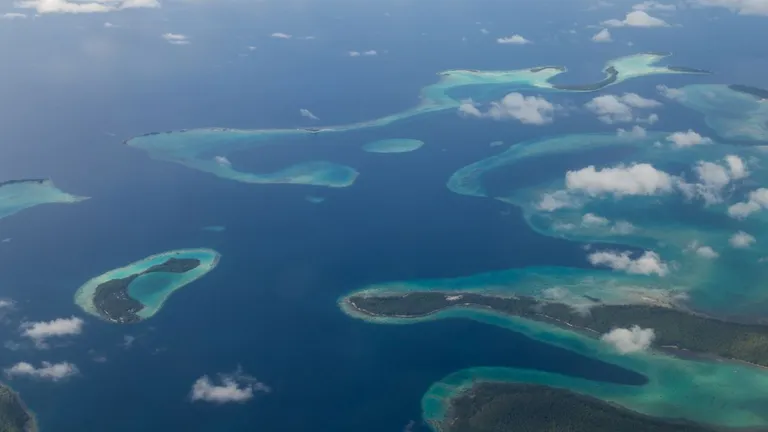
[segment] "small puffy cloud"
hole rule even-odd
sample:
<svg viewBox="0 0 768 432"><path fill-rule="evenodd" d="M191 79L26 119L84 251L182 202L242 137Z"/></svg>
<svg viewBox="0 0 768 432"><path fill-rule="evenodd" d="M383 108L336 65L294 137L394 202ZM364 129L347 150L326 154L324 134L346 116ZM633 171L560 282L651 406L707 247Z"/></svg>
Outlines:
<svg viewBox="0 0 768 432"><path fill-rule="evenodd" d="M587 227L592 227L605 226L611 222L606 218L596 215L592 213L588 213L583 215L581 225Z"/></svg>
<svg viewBox="0 0 768 432"><path fill-rule="evenodd" d="M609 31L608 29L603 29L597 33L592 37L592 41L595 42L612 42L612 36Z"/></svg>
<svg viewBox="0 0 768 432"><path fill-rule="evenodd" d="M757 241L753 236L743 231L739 231L731 236L729 240L730 245L735 248L747 248Z"/></svg>
<svg viewBox="0 0 768 432"><path fill-rule="evenodd" d="M231 403L244 403L253 398L256 392L269 392L270 388L259 382L254 378L244 374L238 370L235 374L220 374L217 380L213 380L206 375L197 379L193 385L190 394L191 401L204 401L218 404Z"/></svg>
<svg viewBox="0 0 768 432"><path fill-rule="evenodd" d="M487 29L483 28L482 29L481 27L480 32L485 35L489 34L489 31Z"/></svg>
<svg viewBox="0 0 768 432"><path fill-rule="evenodd" d="M633 274L666 276L669 272L669 268L667 264L663 262L658 254L652 251L646 251L639 257L634 260L629 252L602 251L593 253L588 256L588 261L595 266L604 266L616 271L623 271L629 274Z"/></svg>
<svg viewBox="0 0 768 432"><path fill-rule="evenodd" d="M611 168L596 169L593 165L577 171L567 171L566 176L566 187L570 190L581 191L591 196L610 194L619 197L627 195L656 195L671 192L674 186L674 177L648 164L644 163L627 166L621 165Z"/></svg>
<svg viewBox="0 0 768 432"><path fill-rule="evenodd" d="M636 93L625 93L621 98L622 102L632 107L637 108L654 108L662 106L662 104L656 100L644 98Z"/></svg>
<svg viewBox="0 0 768 432"><path fill-rule="evenodd" d="M319 120L319 118L313 114L310 110L302 108L301 110L300 108L300 115L304 117L308 118L312 120Z"/></svg>
<svg viewBox="0 0 768 432"><path fill-rule="evenodd" d="M727 164L732 178L737 179L741 179L747 177L749 174L746 165L743 160L739 157L735 155L728 155L724 158Z"/></svg>
<svg viewBox="0 0 768 432"><path fill-rule="evenodd" d="M749 193L747 201L734 204L728 208L728 215L737 219L742 219L758 211L768 208L768 188L760 188Z"/></svg>
<svg viewBox="0 0 768 432"><path fill-rule="evenodd" d="M126 9L145 8L160 8L160 3L156 0L105 0L83 1L57 0L22 0L15 3L15 7L26 9L34 9L38 14L59 13L68 13L72 14L85 13L103 13L117 11Z"/></svg>
<svg viewBox="0 0 768 432"><path fill-rule="evenodd" d="M688 147L696 145L708 144L712 144L713 141L709 138L705 137L690 129L686 132L676 132L668 136L666 139L671 142L678 147Z"/></svg>
<svg viewBox="0 0 768 432"><path fill-rule="evenodd" d="M102 25L106 28L112 28L119 27L119 26L110 22L106 22Z"/></svg>
<svg viewBox="0 0 768 432"><path fill-rule="evenodd" d="M507 37L502 37L497 39L497 43L502 44L508 44L521 45L533 43L531 41L518 34Z"/></svg>
<svg viewBox="0 0 768 432"><path fill-rule="evenodd" d="M488 111L484 113L477 108L472 101L464 101L459 107L459 112L461 115L474 117L489 117L497 120L514 119L526 124L541 125L547 124L553 121L554 113L557 107L542 97L534 96L524 96L519 93L510 93L498 102L492 102Z"/></svg>
<svg viewBox="0 0 768 432"><path fill-rule="evenodd" d="M40 367L36 367L29 363L25 362L20 362L5 370L6 375L10 378L22 376L53 381L58 381L75 375L79 373L78 369L74 364L66 362L56 363L55 364L43 361Z"/></svg>
<svg viewBox="0 0 768 432"><path fill-rule="evenodd" d="M524 96L519 93L510 93L504 97L501 101L492 103L487 115L498 120L511 118L519 121L525 124L542 125L552 122L555 109L554 105L542 97L532 96Z"/></svg>
<svg viewBox="0 0 768 432"><path fill-rule="evenodd" d="M648 11L654 11L652 10L660 11L664 11L669 12L674 11L678 8L673 4L666 4L651 0L650 0L637 4L633 5L633 10Z"/></svg>
<svg viewBox="0 0 768 432"><path fill-rule="evenodd" d="M627 93L621 96L611 95L603 95L594 98L584 105L587 109L597 115L599 120L605 123L611 124L621 122L630 122L634 120L633 108L637 108L641 109L652 108L661 106L661 103L652 99L646 99L635 93Z"/></svg>
<svg viewBox="0 0 768 432"><path fill-rule="evenodd" d="M601 336L601 340L610 344L621 354L625 354L647 350L651 345L655 338L655 334L654 330L650 328L644 329L636 325L629 328L616 328Z"/></svg>
<svg viewBox="0 0 768 432"><path fill-rule="evenodd" d="M219 165L228 167L232 165L230 160L225 156L214 156L214 161Z"/></svg>
<svg viewBox="0 0 768 432"><path fill-rule="evenodd" d="M663 96L669 99L676 100L683 100L685 97L685 93L682 89L671 88L665 85L657 85L656 88L659 93Z"/></svg>
<svg viewBox="0 0 768 432"><path fill-rule="evenodd" d="M356 51L349 51L348 54L350 57L371 56L375 56L379 53L375 50L369 50L367 51L362 51L364 52Z"/></svg>
<svg viewBox="0 0 768 432"><path fill-rule="evenodd" d="M692 251L702 258L714 259L720 256L712 247L704 245L700 245L697 241L692 241L685 250Z"/></svg>
<svg viewBox="0 0 768 432"><path fill-rule="evenodd" d="M0 310L5 310L14 308L15 302L9 299L6 299L0 298Z"/></svg>
<svg viewBox="0 0 768 432"><path fill-rule="evenodd" d="M536 208L542 211L551 212L564 208L575 207L576 204L571 196L565 191L556 191L556 192L544 194L540 200L536 205Z"/></svg>
<svg viewBox="0 0 768 432"><path fill-rule="evenodd" d="M280 32L275 32L270 35L270 37L280 39L291 39L292 37L292 35Z"/></svg>
<svg viewBox="0 0 768 432"><path fill-rule="evenodd" d="M603 25L614 27L643 27L647 28L654 27L665 27L670 26L663 20L652 16L642 10L636 10L627 14L624 20L613 19L603 22Z"/></svg>
<svg viewBox="0 0 768 432"><path fill-rule="evenodd" d="M50 321L32 322L24 322L21 326L23 336L33 339L37 344L43 344L47 338L70 336L78 335L82 332L82 328L84 323L82 319L73 316L70 318L61 318Z"/></svg>
<svg viewBox="0 0 768 432"><path fill-rule="evenodd" d="M190 42L187 36L182 34L166 33L161 36L169 43L175 45L188 45Z"/></svg>
<svg viewBox="0 0 768 432"><path fill-rule="evenodd" d="M647 132L646 129L636 124L631 130L627 130L620 128L617 131L617 136L624 138L642 138L647 136Z"/></svg>
<svg viewBox="0 0 768 432"><path fill-rule="evenodd" d="M695 4L705 7L719 7L726 8L741 15L751 15L768 16L768 1L764 0L690 0Z"/></svg>
<svg viewBox="0 0 768 432"><path fill-rule="evenodd" d="M27 15L22 13L6 13L2 15L0 15L0 18L9 20L18 19L23 19L27 18Z"/></svg>
<svg viewBox="0 0 768 432"><path fill-rule="evenodd" d="M627 235L633 233L637 228L631 223L627 221L618 221L611 227L610 231L615 234L622 235Z"/></svg>
<svg viewBox="0 0 768 432"><path fill-rule="evenodd" d="M471 100L466 100L462 101L458 109L460 115L464 116L475 117L482 117L483 113L478 109L474 102L470 99Z"/></svg>

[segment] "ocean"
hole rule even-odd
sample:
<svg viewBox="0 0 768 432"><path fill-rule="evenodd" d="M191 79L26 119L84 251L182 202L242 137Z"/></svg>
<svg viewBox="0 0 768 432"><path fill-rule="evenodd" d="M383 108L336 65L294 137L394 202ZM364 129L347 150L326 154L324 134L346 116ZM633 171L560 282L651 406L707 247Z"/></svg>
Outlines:
<svg viewBox="0 0 768 432"><path fill-rule="evenodd" d="M128 43L126 33L103 36L103 30L82 16L19 30L33 40L79 25L86 28L47 45L0 49L19 61L3 73L1 88L9 96L0 106L0 179L50 177L64 191L93 198L74 205L43 205L0 221L0 237L13 239L0 245L0 294L18 301L18 309L0 330L3 340L19 341L17 323L83 315L71 300L77 288L92 277L161 251L206 246L222 253L220 265L204 278L174 293L158 315L138 325L113 325L87 317L83 335L40 351L28 345L1 352L2 368L19 361L69 361L77 364L82 374L59 384L16 379L11 382L38 416L44 431L210 431L277 430L400 431L412 420L420 427L420 399L431 383L458 369L477 366L518 366L619 383L642 384L643 376L529 339L507 330L460 319L406 326L380 326L351 319L337 309L338 296L371 283L424 278L442 278L531 265L586 266L582 245L535 234L516 210L500 202L454 194L444 186L453 171L505 148L488 146L498 139L510 144L543 135L613 129L582 113L567 114L545 129L511 123L459 119L451 112L416 117L387 128L345 134L342 141L266 147L231 157L239 169L267 170L315 156L355 167L361 174L352 188L335 189L304 186L241 184L150 158L121 144L122 140L147 132L214 126L251 128L313 126L298 115L299 108L310 108L325 124L349 123L399 111L417 103L418 89L436 80L434 73L447 68L508 69L562 63L572 69L562 80L594 81L606 59L642 51L676 51L669 63L718 70L718 83L730 78L746 84L768 85L758 71L768 59L737 36L726 37L716 61L687 34L679 40L627 31L636 45L595 46L552 30L572 27L565 17L543 24L546 4L516 15L518 4L485 3L436 9L422 5L361 8L340 3L325 7L309 6L293 16L292 2L243 15L218 11L210 19L188 6L170 6L176 22L142 21L127 12L123 30L137 29L141 43ZM239 367L272 388L248 403L217 406L188 400L191 385L199 376L230 372ZM416 138L426 143L422 149L406 154L370 154L360 148L365 142L385 138ZM650 97L656 83L683 84L707 78L672 76L631 81L606 92L636 91ZM486 27L496 36L519 32L538 42L532 47L498 47L478 30ZM156 35L168 29L197 35L189 47L166 46ZM660 113L666 130L693 118L669 107ZM265 37L274 30L317 36L318 40L275 40ZM567 107L582 104L590 95L546 95ZM379 49L376 58L347 58L346 50ZM573 6L564 16L614 15ZM36 55L50 63L21 67ZM327 198L317 205L304 200L308 194ZM217 20L231 20L228 36ZM223 232L204 231L210 225L226 226ZM693 33L707 27L685 21ZM70 57L53 55L57 51L73 50ZM136 338L128 348L125 336Z"/></svg>

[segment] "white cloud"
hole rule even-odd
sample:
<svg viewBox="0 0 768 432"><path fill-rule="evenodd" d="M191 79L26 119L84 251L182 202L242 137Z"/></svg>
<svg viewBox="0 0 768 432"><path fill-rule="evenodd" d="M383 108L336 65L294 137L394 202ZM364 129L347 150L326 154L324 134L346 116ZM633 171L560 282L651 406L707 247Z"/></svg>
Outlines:
<svg viewBox="0 0 768 432"><path fill-rule="evenodd" d="M22 13L4 13L0 18L5 19L11 20L16 19L23 19L27 18L27 15Z"/></svg>
<svg viewBox="0 0 768 432"><path fill-rule="evenodd" d="M656 88L659 93L663 96L670 99L675 100L683 100L685 97L685 93L682 89L671 88L665 85L657 85Z"/></svg>
<svg viewBox="0 0 768 432"><path fill-rule="evenodd" d="M739 219L745 218L755 212L768 208L768 188L760 188L750 192L747 201L734 204L728 208L728 214L732 217Z"/></svg>
<svg viewBox="0 0 768 432"><path fill-rule="evenodd" d="M685 251L691 251L695 252L698 256L709 259L714 259L720 256L712 247L704 245L699 245L698 241L692 241L688 246Z"/></svg>
<svg viewBox="0 0 768 432"><path fill-rule="evenodd" d="M232 165L230 160L225 156L214 156L214 161L219 165L228 167Z"/></svg>
<svg viewBox="0 0 768 432"><path fill-rule="evenodd" d="M652 113L647 116L649 117L643 118L639 117L634 120L638 123L643 123L651 125L652 125L659 121L659 117L656 113Z"/></svg>
<svg viewBox="0 0 768 432"><path fill-rule="evenodd" d="M508 37L502 37L497 39L497 43L502 44L510 44L521 45L533 43L529 40L520 35L516 34Z"/></svg>
<svg viewBox="0 0 768 432"><path fill-rule="evenodd" d="M690 129L686 132L676 132L667 137L666 139L671 142L678 147L688 147L696 145L708 144L712 144L713 141L709 138L705 137Z"/></svg>
<svg viewBox="0 0 768 432"><path fill-rule="evenodd" d="M757 241L753 236L743 231L739 231L731 236L729 240L730 245L735 248L747 248Z"/></svg>
<svg viewBox="0 0 768 432"><path fill-rule="evenodd" d="M658 107L663 104L653 99L646 99L635 93L626 93L622 96L610 95L603 95L594 98L584 105L587 109L597 115L599 120L605 123L611 124L619 122L630 122L634 120L633 108L637 108L642 109Z"/></svg>
<svg viewBox="0 0 768 432"><path fill-rule="evenodd" d="M669 26L665 21L651 16L643 10L636 10L627 14L624 20L613 19L603 22L603 25L614 27L621 27L625 26L632 27L664 27Z"/></svg>
<svg viewBox="0 0 768 432"><path fill-rule="evenodd" d="M205 375L196 380L190 393L190 397L192 401L202 401L220 404L227 403L243 403L248 401L253 398L255 392L270 392L269 388L252 377L242 374L239 370L234 374L220 374L218 380L218 384Z"/></svg>
<svg viewBox="0 0 768 432"><path fill-rule="evenodd" d="M636 230L636 227L631 223L627 221L617 221L611 228L611 232L615 234L622 235L626 235L630 234Z"/></svg>
<svg viewBox="0 0 768 432"><path fill-rule="evenodd" d="M662 261L659 255L652 251L646 251L639 257L635 259L632 258L630 252L601 251L590 254L588 257L589 262L595 266L605 266L617 271L623 271L630 274L635 274L650 275L655 274L662 277L667 275L669 271L668 265Z"/></svg>
<svg viewBox="0 0 768 432"><path fill-rule="evenodd" d="M626 354L646 350L651 346L655 337L655 331L651 328L643 329L636 325L629 328L616 328L601 336L601 340L610 344L618 351L622 354Z"/></svg>
<svg viewBox="0 0 768 432"><path fill-rule="evenodd" d="M52 363L43 361L40 367L36 367L29 363L25 362L20 362L5 370L6 375L11 378L19 376L23 376L54 381L58 381L70 377L79 373L78 369L73 363L64 362L52 364Z"/></svg>
<svg viewBox="0 0 768 432"><path fill-rule="evenodd" d="M470 99L462 101L458 109L460 115L464 116L477 117L482 117L483 113L478 109L473 101Z"/></svg>
<svg viewBox="0 0 768 432"><path fill-rule="evenodd" d="M724 158L727 164L732 178L737 179L741 179L747 177L749 174L746 165L743 160L739 157L735 155L728 155Z"/></svg>
<svg viewBox="0 0 768 432"><path fill-rule="evenodd" d="M106 28L112 28L119 27L119 26L114 24L110 22L106 22L102 25Z"/></svg>
<svg viewBox="0 0 768 432"><path fill-rule="evenodd" d="M582 217L581 225L586 227L607 226L610 222L608 219L591 213L584 214Z"/></svg>
<svg viewBox="0 0 768 432"><path fill-rule="evenodd" d="M609 31L609 30L604 28L592 37L592 41L597 42L613 42L612 37Z"/></svg>
<svg viewBox="0 0 768 432"><path fill-rule="evenodd" d="M37 13L41 14L54 13L103 13L127 9L144 8L158 8L162 5L156 0L105 0L83 1L57 0L22 0L15 3L15 7L26 9L35 9Z"/></svg>
<svg viewBox="0 0 768 432"><path fill-rule="evenodd" d="M379 53L375 50L369 50L361 52L357 51L349 51L348 54L350 57L369 56L375 56Z"/></svg>
<svg viewBox="0 0 768 432"><path fill-rule="evenodd" d="M292 35L284 33L278 32L274 32L276 33L272 33L271 36L272 38L285 39L291 39L292 37Z"/></svg>
<svg viewBox="0 0 768 432"><path fill-rule="evenodd" d="M480 32L485 35L489 34L489 31L487 29L483 28L482 29L481 27Z"/></svg>
<svg viewBox="0 0 768 432"><path fill-rule="evenodd" d="M466 116L481 117L489 117L497 120L514 119L526 124L541 125L547 124L552 122L556 106L542 97L534 96L524 96L519 93L509 93L502 99L496 102L492 102L489 110L485 113L481 112L474 104L471 100L465 101L459 106L459 113Z"/></svg>
<svg viewBox="0 0 768 432"><path fill-rule="evenodd" d="M169 33L165 33L161 37L171 44L176 45L188 45L190 42L187 36L182 34Z"/></svg>
<svg viewBox="0 0 768 432"><path fill-rule="evenodd" d="M663 171L658 170L649 164L644 163L627 166L621 165L616 167L597 170L593 165L577 171L567 171L566 176L566 187L570 190L576 190L584 192L591 196L597 196L607 194L611 194L617 197L628 195L656 195L673 191L674 177Z"/></svg>
<svg viewBox="0 0 768 432"><path fill-rule="evenodd" d="M641 3L633 5L633 10L650 11L654 10L661 11L671 12L677 9L676 5L672 4L666 4L651 0L648 0Z"/></svg>
<svg viewBox="0 0 768 432"><path fill-rule="evenodd" d="M562 208L575 207L576 204L571 196L565 191L556 191L556 192L544 194L540 200L536 205L536 208L542 211L551 212Z"/></svg>
<svg viewBox="0 0 768 432"><path fill-rule="evenodd" d="M726 8L741 15L755 15L768 16L768 1L764 0L691 0L692 3L702 6L709 7L721 7Z"/></svg>
<svg viewBox="0 0 768 432"><path fill-rule="evenodd" d="M532 96L524 96L519 93L508 93L501 101L492 103L487 115L498 120L512 118L526 124L542 125L552 122L555 109L554 105L542 97Z"/></svg>
<svg viewBox="0 0 768 432"><path fill-rule="evenodd" d="M631 130L627 130L620 128L617 131L617 136L625 138L642 138L647 136L647 133L646 129L636 124Z"/></svg>
<svg viewBox="0 0 768 432"><path fill-rule="evenodd" d="M22 335L30 338L39 344L44 344L46 339L54 337L60 337L76 335L80 334L84 323L82 319L73 316L70 318L61 318L50 321L32 322L25 322L21 324Z"/></svg>
<svg viewBox="0 0 768 432"><path fill-rule="evenodd" d="M313 114L310 110L302 108L301 110L300 108L300 115L304 117L308 118L312 120L319 120L319 118Z"/></svg>
<svg viewBox="0 0 768 432"><path fill-rule="evenodd" d="M6 299L0 298L0 310L7 309L11 309L15 306L15 302L9 299Z"/></svg>

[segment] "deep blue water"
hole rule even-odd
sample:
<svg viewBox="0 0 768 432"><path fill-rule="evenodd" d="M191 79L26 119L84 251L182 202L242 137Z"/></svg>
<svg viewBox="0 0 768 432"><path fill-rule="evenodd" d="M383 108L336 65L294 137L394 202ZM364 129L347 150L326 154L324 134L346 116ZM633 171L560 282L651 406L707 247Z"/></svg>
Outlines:
<svg viewBox="0 0 768 432"><path fill-rule="evenodd" d="M75 289L92 276L160 251L185 247L212 247L223 254L218 269L175 294L155 318L135 326L116 326L88 319L83 335L60 347L0 351L3 368L17 361L74 361L83 374L64 383L13 381L49 431L203 431L282 430L397 431L419 416L419 399L430 384L456 369L474 366L522 366L617 382L640 383L642 377L530 340L509 331L464 321L447 321L411 326L376 326L348 318L335 307L337 296L370 283L402 279L445 277L530 265L584 265L581 246L532 233L514 210L505 217L503 203L452 194L444 187L448 176L458 168L502 150L487 146L492 141L515 142L564 132L615 130L576 110L544 129L505 122L459 120L451 113L420 117L383 130L352 133L332 143L290 144L237 155L236 165L255 170L278 168L312 155L353 166L362 173L353 187L339 190L294 186L259 186L238 184L149 158L119 144L127 137L151 131L210 126L275 127L306 125L297 109L309 108L329 124L364 120L415 105L419 88L435 80L434 72L449 68L509 69L544 64L568 64L574 83L597 79L605 59L646 50L677 52L673 63L719 71L710 81L768 85L758 71L768 60L744 35L760 23L749 17L737 22L742 30L701 46L696 37L714 25L733 26L737 18L707 10L695 12L675 38L628 29L621 37L636 43L603 46L584 41L574 42L563 32L574 20L584 23L618 16L618 10L585 12L581 6L561 6L562 16L548 17L551 4L516 3L484 1L437 8L433 3L375 5L271 3L252 9L170 6L163 11L176 20L144 19L132 11L108 19L127 27L104 37L101 21L86 16L44 17L26 27L0 26L0 53L11 60L0 72L0 168L3 178L50 177L64 190L94 198L75 205L45 205L0 221L0 237L13 237L11 244L0 244L0 294L20 302L10 324L0 328L3 340L19 340L16 325L22 320L47 320L81 313L71 302ZM219 406L188 402L186 396L195 379L239 366L274 389L245 405ZM359 149L365 141L391 137L418 138L428 143L415 153L375 156ZM636 91L649 97L659 81L672 86L710 79L677 76L630 81L609 91ZM519 32L538 42L535 47L501 47L480 39L482 26L499 36ZM666 107L657 129L692 127L705 132L700 118ZM161 43L157 35L166 31L187 32L195 37L187 52ZM317 35L317 41L275 41L264 36L276 31ZM583 104L591 95L547 95L571 108ZM349 50L389 50L376 58L347 59L343 53ZM131 350L120 346L125 334L138 337ZM319 206L303 200L309 194L327 197ZM246 58L237 56L247 44L260 47ZM220 234L200 230L206 225L226 225ZM21 48L8 40L33 40ZM107 356L105 364L92 361L95 355ZM721 18L714 24L706 20L710 14ZM716 47L721 57L708 55Z"/></svg>

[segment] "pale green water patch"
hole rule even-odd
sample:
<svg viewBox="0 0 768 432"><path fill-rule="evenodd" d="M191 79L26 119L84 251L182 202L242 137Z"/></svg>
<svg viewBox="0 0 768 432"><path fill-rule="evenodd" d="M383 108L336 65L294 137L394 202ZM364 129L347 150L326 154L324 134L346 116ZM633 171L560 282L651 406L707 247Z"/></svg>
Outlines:
<svg viewBox="0 0 768 432"><path fill-rule="evenodd" d="M370 142L363 145L363 150L373 153L402 153L414 151L420 148L424 145L424 142L416 139L387 139Z"/></svg>
<svg viewBox="0 0 768 432"><path fill-rule="evenodd" d="M707 84L705 85L690 85L677 89L683 93L675 99L685 106L702 113L708 125L722 137L728 139L758 141L768 141L768 102L751 95L733 90L726 85L719 85Z"/></svg>
<svg viewBox="0 0 768 432"><path fill-rule="evenodd" d="M29 180L16 180L0 183L0 219L17 213L25 209L33 207L38 205L52 203L63 203L67 204L76 203L88 199L87 197L82 197L69 194L57 188L51 180L37 179Z"/></svg>

